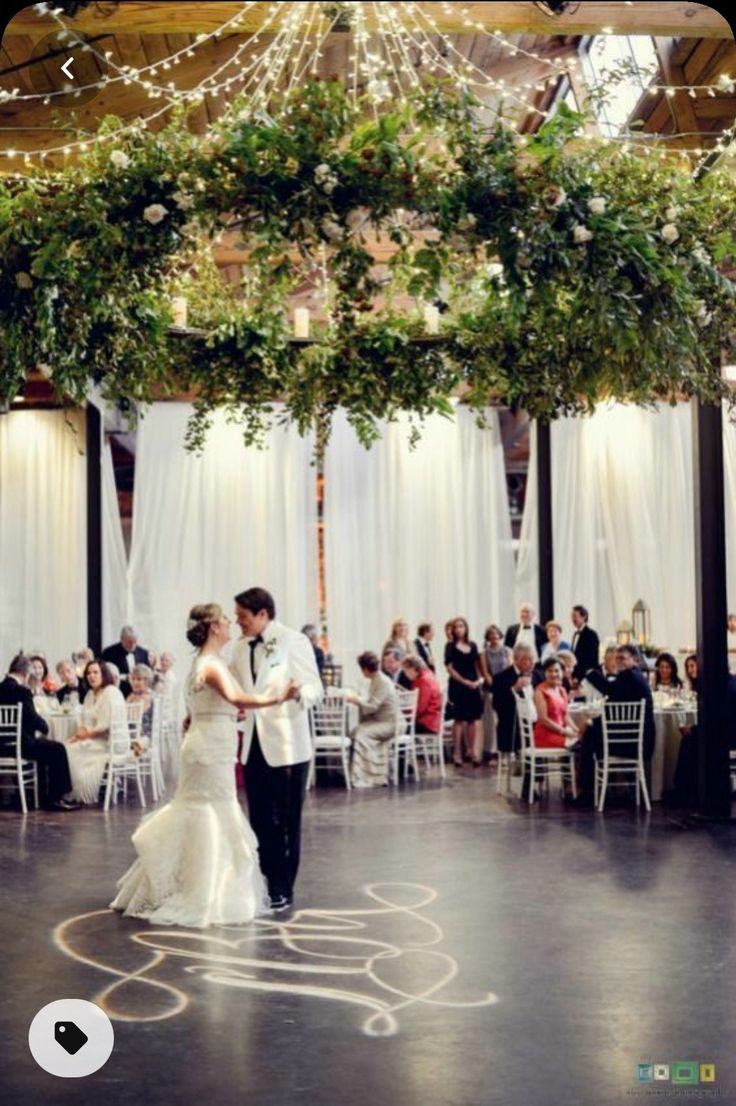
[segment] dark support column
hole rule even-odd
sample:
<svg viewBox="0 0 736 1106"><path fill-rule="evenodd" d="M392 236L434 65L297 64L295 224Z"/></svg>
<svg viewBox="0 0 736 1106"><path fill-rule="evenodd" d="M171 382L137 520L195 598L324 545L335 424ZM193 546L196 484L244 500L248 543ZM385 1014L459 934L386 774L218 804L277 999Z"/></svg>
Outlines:
<svg viewBox="0 0 736 1106"><path fill-rule="evenodd" d="M536 428L536 450L538 509L539 602L539 619L542 624L554 617L554 567L553 544L551 450L551 431L550 424L537 421Z"/></svg>
<svg viewBox="0 0 736 1106"><path fill-rule="evenodd" d="M102 647L102 446L102 417L99 409L89 403L86 410L87 505L87 643L98 657Z"/></svg>
<svg viewBox="0 0 736 1106"><path fill-rule="evenodd" d="M726 627L727 613L723 437L721 406L693 401L693 433L695 492L695 538L697 651L699 659L698 730L701 739L698 778L699 813L710 818L728 818L731 810L726 687L728 675Z"/></svg>

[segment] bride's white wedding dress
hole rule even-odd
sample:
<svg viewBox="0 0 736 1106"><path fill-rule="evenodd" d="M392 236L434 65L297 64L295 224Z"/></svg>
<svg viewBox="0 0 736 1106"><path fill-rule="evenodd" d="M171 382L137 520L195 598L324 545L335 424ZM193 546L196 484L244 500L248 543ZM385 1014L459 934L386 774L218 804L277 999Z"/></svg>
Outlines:
<svg viewBox="0 0 736 1106"><path fill-rule="evenodd" d="M200 927L216 924L242 924L268 911L268 895L258 862L257 839L238 803L235 778L237 710L200 679L203 657L197 656L187 683L187 700L191 722L181 748L180 776L174 798L164 807L143 818L132 838L138 857L118 883L118 892L111 906L127 915L146 919L155 924Z"/></svg>

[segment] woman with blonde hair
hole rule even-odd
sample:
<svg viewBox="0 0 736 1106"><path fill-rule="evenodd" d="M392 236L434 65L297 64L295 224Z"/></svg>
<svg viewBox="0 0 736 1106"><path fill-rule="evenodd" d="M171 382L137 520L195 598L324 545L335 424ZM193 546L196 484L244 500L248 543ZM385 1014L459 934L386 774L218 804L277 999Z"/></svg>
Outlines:
<svg viewBox="0 0 736 1106"><path fill-rule="evenodd" d="M402 660L411 650L409 638L410 632L409 625L405 619L399 618L392 624L389 638L385 643L382 650L382 654L389 649L395 649L400 651L401 655L400 660Z"/></svg>

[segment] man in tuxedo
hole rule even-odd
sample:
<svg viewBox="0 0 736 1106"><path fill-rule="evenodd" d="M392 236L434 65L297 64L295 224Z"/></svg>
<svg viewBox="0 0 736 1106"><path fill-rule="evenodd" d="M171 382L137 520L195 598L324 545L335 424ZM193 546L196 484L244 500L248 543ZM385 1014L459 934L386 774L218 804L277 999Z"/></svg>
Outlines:
<svg viewBox="0 0 736 1106"><path fill-rule="evenodd" d="M431 647L431 642L434 636L434 631L432 625L428 623L423 623L418 626L417 637L414 642L415 652L434 673L435 669L435 663Z"/></svg>
<svg viewBox="0 0 736 1106"><path fill-rule="evenodd" d="M307 637L311 644L313 650L318 671L321 679L324 679L325 656L324 652L319 644L319 638L316 626L313 624L307 624L302 627L301 632Z"/></svg>
<svg viewBox="0 0 736 1106"><path fill-rule="evenodd" d="M596 668L599 664L599 650L600 646L599 637L595 631L588 626L588 611L583 605L575 605L572 610L571 615L574 631L571 646L576 661L573 673L574 680L579 683L590 669Z"/></svg>
<svg viewBox="0 0 736 1106"><path fill-rule="evenodd" d="M21 727L21 754L23 758L37 762L38 767L40 802L45 809L63 812L78 809L79 804L65 798L72 786L65 746L60 742L47 739L48 724L35 710L32 693L27 685L31 669L31 660L20 653L11 662L7 677L0 682L0 706L22 706ZM4 744L0 749L3 756L14 756L16 751L14 745Z"/></svg>
<svg viewBox="0 0 736 1106"><path fill-rule="evenodd" d="M115 664L120 674L120 689L123 695L127 698L131 691L129 680L129 675L136 664L142 664L149 665L150 651L138 645L138 636L136 630L130 626L124 626L121 631L119 642L107 647L102 651L101 660Z"/></svg>
<svg viewBox="0 0 736 1106"><path fill-rule="evenodd" d="M60 680L60 684L56 692L56 696L60 704L64 703L67 698L76 693L79 704L83 701L88 689L83 677L79 677L71 661L64 659L57 663L56 670Z"/></svg>
<svg viewBox="0 0 736 1106"><path fill-rule="evenodd" d="M520 643L513 649L513 663L493 678L493 706L498 718L497 735L497 745L499 754L510 754L514 749L514 740L516 729L516 699L521 697L532 698L534 663L534 653L531 646L525 643Z"/></svg>
<svg viewBox="0 0 736 1106"><path fill-rule="evenodd" d="M388 648L384 650L381 659L381 671L386 675L395 683L397 687L406 690L411 690L413 685L403 669L402 664L404 658L399 650L394 648Z"/></svg>
<svg viewBox="0 0 736 1106"><path fill-rule="evenodd" d="M634 702L644 699L643 760L650 761L653 753L656 737L652 691L639 666L640 659L636 645L626 644L617 647L618 676L611 682L598 670L592 669L587 672L585 678L610 702ZM581 741L580 781L581 785L581 805L589 805L593 796L594 756L601 760L603 753L603 735L601 719L596 719L586 731ZM629 745L616 745L616 755L633 758L637 756L636 742Z"/></svg>
<svg viewBox="0 0 736 1106"><path fill-rule="evenodd" d="M520 607L518 623L510 625L506 631L504 642L507 647L514 649L517 644L526 644L532 649L534 662L540 660L544 646L547 642L547 635L543 627L535 621L536 613L531 603L523 602Z"/></svg>
<svg viewBox="0 0 736 1106"><path fill-rule="evenodd" d="M248 693L269 694L281 692L290 680L296 681L300 689L299 699L248 712L245 717L241 758L245 766L245 781L251 825L258 839L260 864L268 885L272 909L280 911L291 907L300 854L301 813L312 751L307 710L323 696L323 688L311 643L304 634L288 628L275 620L276 611L273 596L263 588L253 587L236 596L235 617L243 635L234 648L231 670Z"/></svg>

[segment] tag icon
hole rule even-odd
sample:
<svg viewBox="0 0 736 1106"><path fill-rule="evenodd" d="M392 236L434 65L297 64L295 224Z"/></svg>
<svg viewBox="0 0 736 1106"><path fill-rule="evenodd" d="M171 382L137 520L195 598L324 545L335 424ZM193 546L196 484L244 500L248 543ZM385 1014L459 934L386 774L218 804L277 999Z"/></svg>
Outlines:
<svg viewBox="0 0 736 1106"><path fill-rule="evenodd" d="M74 1055L87 1043L88 1039L87 1035L72 1021L64 1022L60 1021L55 1023L54 1030L54 1038L69 1055Z"/></svg>

